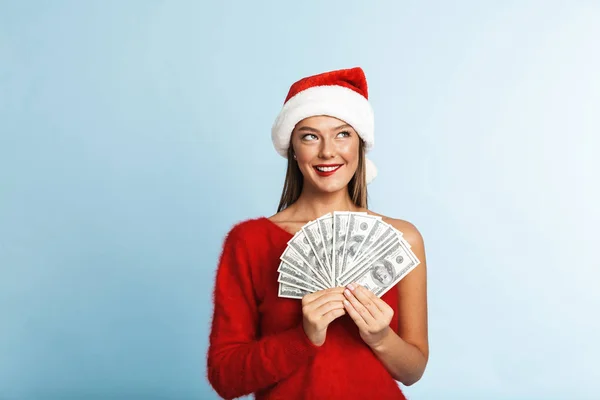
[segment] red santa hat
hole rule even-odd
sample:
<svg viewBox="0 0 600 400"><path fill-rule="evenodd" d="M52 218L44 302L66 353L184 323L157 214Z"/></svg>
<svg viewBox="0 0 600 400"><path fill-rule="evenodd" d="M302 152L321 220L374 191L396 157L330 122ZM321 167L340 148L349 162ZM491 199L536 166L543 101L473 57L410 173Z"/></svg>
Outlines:
<svg viewBox="0 0 600 400"><path fill-rule="evenodd" d="M373 110L368 100L368 89L365 74L359 66L354 68L346 69L327 72L303 78L292 85L284 102L283 106L272 127L272 139L275 148L280 155L286 158L292 132L297 123L306 118L319 115L325 115L337 118L352 126L365 143L365 152L371 150L374 146L374 115ZM369 184L375 177L377 173L375 166L370 160L366 158L366 179Z"/></svg>

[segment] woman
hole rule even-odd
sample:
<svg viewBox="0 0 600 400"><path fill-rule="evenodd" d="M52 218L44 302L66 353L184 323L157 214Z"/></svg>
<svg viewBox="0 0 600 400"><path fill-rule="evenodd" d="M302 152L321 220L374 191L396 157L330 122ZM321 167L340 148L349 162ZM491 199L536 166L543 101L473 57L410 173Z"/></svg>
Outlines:
<svg viewBox="0 0 600 400"><path fill-rule="evenodd" d="M226 237L217 272L214 294L214 310L207 362L209 382L222 398L234 398L253 393L257 399L405 399L396 380L407 386L417 382L424 372L428 359L426 264L423 240L417 229L407 221L379 216L404 234L420 264L380 298L365 288L355 284L307 293L301 300L278 297L277 268L288 241L306 223L333 211L353 211L379 215L367 209L367 184L375 177L376 169L364 155L373 145L373 113L369 103L365 75L359 67L322 73L302 79L293 84L272 129L272 137L276 150L288 160L286 177L278 211L275 215L242 221L232 228Z"/></svg>

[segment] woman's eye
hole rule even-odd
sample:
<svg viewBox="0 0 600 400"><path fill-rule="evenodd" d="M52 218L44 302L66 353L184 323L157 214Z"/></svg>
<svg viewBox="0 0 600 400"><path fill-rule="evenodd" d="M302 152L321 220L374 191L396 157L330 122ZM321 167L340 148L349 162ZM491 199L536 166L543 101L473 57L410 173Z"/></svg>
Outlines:
<svg viewBox="0 0 600 400"><path fill-rule="evenodd" d="M339 132L338 135L339 137L339 135L343 135L343 137L349 137L350 135L351 134L347 131L341 131L343 132Z"/></svg>
<svg viewBox="0 0 600 400"><path fill-rule="evenodd" d="M307 134L303 136L303 139L306 140L315 140L317 139L316 135L312 134Z"/></svg>

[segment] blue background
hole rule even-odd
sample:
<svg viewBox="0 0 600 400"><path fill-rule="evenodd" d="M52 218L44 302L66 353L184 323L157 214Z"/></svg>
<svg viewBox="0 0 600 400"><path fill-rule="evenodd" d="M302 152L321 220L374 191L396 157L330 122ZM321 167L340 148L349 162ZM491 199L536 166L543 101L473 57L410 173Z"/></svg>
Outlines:
<svg viewBox="0 0 600 400"><path fill-rule="evenodd" d="M428 258L431 357L423 380L405 390L410 399L598 399L600 388L599 263L598 259L600 114L600 4L596 1L278 2L116 1L0 1L0 399L216 399L204 376L214 271L225 233L239 220L275 213L284 177L285 161L271 147L270 128L291 83L308 74L360 65L366 72L376 119L376 145L370 156L379 167L379 176L369 189L372 210L414 223L424 236Z"/></svg>

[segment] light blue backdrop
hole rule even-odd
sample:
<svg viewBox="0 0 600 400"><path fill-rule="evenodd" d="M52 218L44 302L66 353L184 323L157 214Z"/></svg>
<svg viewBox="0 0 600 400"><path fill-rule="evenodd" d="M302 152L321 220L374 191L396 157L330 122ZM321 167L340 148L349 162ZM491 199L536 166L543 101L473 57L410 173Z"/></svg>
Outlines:
<svg viewBox="0 0 600 400"><path fill-rule="evenodd" d="M371 154L381 173L369 189L372 210L413 222L424 235L428 257L431 359L422 381L404 390L413 399L597 399L600 394L600 320L598 238L600 191L598 184L600 134L600 5L598 1L319 2L0 1L0 399L216 399L204 376L214 271L223 237L232 224L243 219L275 213L286 163L272 148L269 129L292 81L309 74L359 65L366 70L376 117L376 148Z"/></svg>

